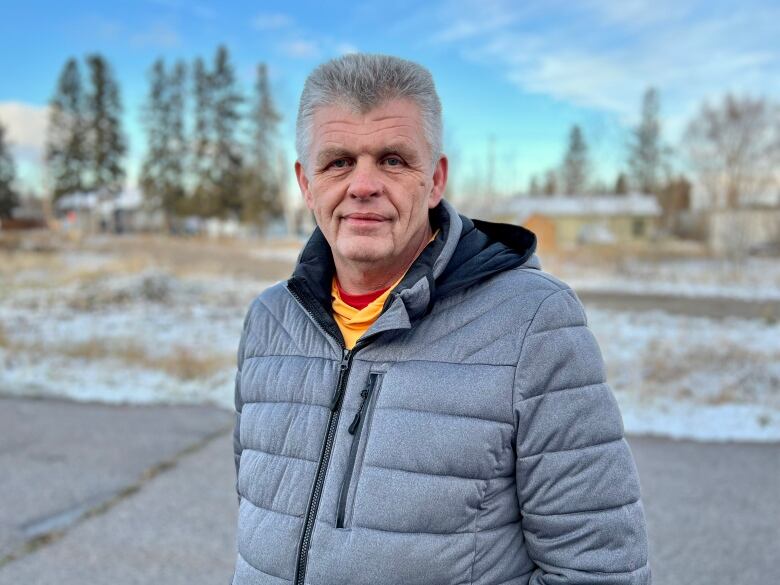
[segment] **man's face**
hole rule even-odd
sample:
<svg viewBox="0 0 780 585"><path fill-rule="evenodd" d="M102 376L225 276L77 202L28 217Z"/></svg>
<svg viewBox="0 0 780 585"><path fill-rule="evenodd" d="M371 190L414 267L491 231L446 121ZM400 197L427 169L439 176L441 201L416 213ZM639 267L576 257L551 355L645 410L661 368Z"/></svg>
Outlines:
<svg viewBox="0 0 780 585"><path fill-rule="evenodd" d="M447 161L444 156L432 167L418 106L407 99L394 99L365 114L356 113L342 106L323 107L315 111L309 169L305 172L300 163L296 163L296 175L307 205L313 212L317 223L331 247L337 266L347 264L369 269L378 266L388 270L403 270L416 256L429 233L428 210L439 203L446 185Z"/></svg>

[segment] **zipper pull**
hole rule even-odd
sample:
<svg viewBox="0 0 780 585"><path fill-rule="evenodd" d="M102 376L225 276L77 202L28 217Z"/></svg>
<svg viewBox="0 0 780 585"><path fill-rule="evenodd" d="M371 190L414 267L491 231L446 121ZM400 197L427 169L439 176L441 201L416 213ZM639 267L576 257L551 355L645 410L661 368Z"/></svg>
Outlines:
<svg viewBox="0 0 780 585"><path fill-rule="evenodd" d="M335 411L338 405L344 389L343 388L346 370L348 370L351 351L345 348L343 349L342 358L339 367L339 373L337 385L331 401L330 407L332 411Z"/></svg>
<svg viewBox="0 0 780 585"><path fill-rule="evenodd" d="M368 395L368 389L364 388L361 392L362 401L348 429L348 432L353 435L354 435L360 419L362 410Z"/></svg>
<svg viewBox="0 0 780 585"><path fill-rule="evenodd" d="M369 379L366 385L361 392L362 401L347 431L354 436L361 416L362 411L370 392L374 385L376 378L376 374L370 374Z"/></svg>

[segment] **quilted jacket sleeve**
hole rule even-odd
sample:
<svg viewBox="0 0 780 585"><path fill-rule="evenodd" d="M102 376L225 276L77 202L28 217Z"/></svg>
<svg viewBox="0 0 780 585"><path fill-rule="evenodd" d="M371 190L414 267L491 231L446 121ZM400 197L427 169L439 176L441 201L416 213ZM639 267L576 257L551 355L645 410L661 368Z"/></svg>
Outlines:
<svg viewBox="0 0 780 585"><path fill-rule="evenodd" d="M240 339L237 354L237 369L235 377L234 392L235 416L235 421L233 435L233 447L236 475L236 491L238 495L238 476L242 447L240 440L240 418L243 405L243 401L241 393L241 378L246 342L250 325L251 307L246 314Z"/></svg>
<svg viewBox="0 0 780 585"><path fill-rule="evenodd" d="M622 418L612 391L607 383L603 359L598 344L589 328L581 302L572 289L562 289L552 293L541 303L526 332L516 374L514 405L517 456L516 476L522 526L528 552L537 566L530 580L531 585L603 584L616 585L647 585L651 583L646 528L638 475L632 454L625 439Z"/></svg>

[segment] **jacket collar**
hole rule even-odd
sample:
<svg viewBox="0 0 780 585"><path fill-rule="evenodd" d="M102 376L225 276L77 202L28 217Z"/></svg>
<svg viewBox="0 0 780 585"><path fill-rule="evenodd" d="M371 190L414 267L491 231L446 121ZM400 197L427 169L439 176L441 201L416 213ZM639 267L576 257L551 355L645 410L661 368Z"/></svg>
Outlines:
<svg viewBox="0 0 780 585"><path fill-rule="evenodd" d="M536 239L533 233L522 227L470 219L460 215L448 201L442 199L441 204L428 212L432 227L440 229L436 238L425 247L407 271L404 277L388 296L380 316L366 333L365 337L393 329L408 329L429 311L437 300L465 287L478 283L499 272L522 265L532 268L540 268L538 259L535 255ZM331 281L335 269L330 247L321 231L317 226L300 254L294 272L287 284L289 290L324 329L336 339L342 340L341 333L332 317L331 302Z"/></svg>

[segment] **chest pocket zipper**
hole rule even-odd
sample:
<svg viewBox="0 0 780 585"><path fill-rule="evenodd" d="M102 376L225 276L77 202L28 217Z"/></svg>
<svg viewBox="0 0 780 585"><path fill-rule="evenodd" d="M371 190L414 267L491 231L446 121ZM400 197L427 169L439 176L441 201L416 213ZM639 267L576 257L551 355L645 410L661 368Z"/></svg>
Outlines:
<svg viewBox="0 0 780 585"><path fill-rule="evenodd" d="M344 524L349 491L354 479L356 483L360 474L354 472L358 449L361 442L361 437L365 434L365 438L362 442L366 445L370 428L370 423L384 372L371 372L364 388L361 392L361 403L347 431L352 435L352 441L345 473L339 496L337 509L336 528L345 528ZM356 493L354 494L350 508L350 517L356 497ZM362 454L365 456L365 446Z"/></svg>

